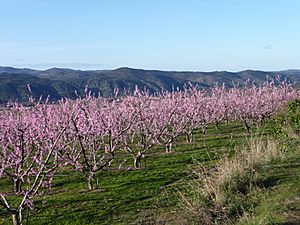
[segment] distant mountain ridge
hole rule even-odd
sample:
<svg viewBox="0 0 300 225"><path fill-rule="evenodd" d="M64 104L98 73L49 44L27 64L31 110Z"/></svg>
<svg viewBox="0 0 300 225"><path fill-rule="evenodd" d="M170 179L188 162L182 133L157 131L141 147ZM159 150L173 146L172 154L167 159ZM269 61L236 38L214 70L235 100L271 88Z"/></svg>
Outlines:
<svg viewBox="0 0 300 225"><path fill-rule="evenodd" d="M54 101L65 97L72 98L77 98L76 91L78 95L83 95L86 85L95 95L99 94L106 97L112 96L114 88L119 88L122 94L123 89L133 90L136 84L141 90L145 87L151 92L157 92L163 90L171 90L178 87L182 88L185 84L189 82L202 88L208 88L213 86L217 83L224 84L228 87L232 87L234 82L239 84L248 79L260 83L264 82L268 79L273 79L279 76L283 79L296 83L300 83L300 70L267 71L248 70L237 72L218 71L210 72L195 72L173 71L147 70L123 67L113 70L85 70L87 71L59 68L53 68L45 70L22 69L10 67L0 67L0 103L4 103L8 101L27 101L29 94L27 87L28 83L31 87L34 98L38 98L42 95L45 99L49 94L50 100Z"/></svg>

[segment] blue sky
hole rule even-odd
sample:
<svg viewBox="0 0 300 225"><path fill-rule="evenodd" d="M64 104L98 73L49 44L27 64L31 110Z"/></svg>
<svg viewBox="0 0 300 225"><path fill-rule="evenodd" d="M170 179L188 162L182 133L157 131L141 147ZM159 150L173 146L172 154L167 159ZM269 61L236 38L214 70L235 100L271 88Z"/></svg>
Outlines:
<svg viewBox="0 0 300 225"><path fill-rule="evenodd" d="M296 0L0 0L0 66L11 66L44 69L51 67L66 67L84 69L112 69L123 66L148 69L213 71L214 70L224 70L235 71L247 69L275 70L300 68L300 1Z"/></svg>

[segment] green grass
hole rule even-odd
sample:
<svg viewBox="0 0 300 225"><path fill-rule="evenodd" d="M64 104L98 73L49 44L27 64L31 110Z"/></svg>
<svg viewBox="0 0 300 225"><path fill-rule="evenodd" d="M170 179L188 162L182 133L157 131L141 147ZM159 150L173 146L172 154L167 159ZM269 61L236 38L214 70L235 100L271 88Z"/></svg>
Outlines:
<svg viewBox="0 0 300 225"><path fill-rule="evenodd" d="M158 205L165 207L165 210L171 210L178 202L178 198L172 196L174 188L179 189L183 189L189 179L193 178L189 165L192 166L195 161L213 163L225 155L229 153L228 149L234 149L235 146L240 145L246 142L246 137L250 136L240 124L232 124L228 125L222 124L217 131L214 127L210 127L207 134L203 135L198 131L195 132L195 142L190 144L186 144L184 135L180 137L176 140L172 153L166 154L163 147L156 147L150 151L142 161L143 169L128 171L119 171L115 168L122 160L123 156L127 157L126 166L132 165L132 159L130 156L121 154L117 159L111 171L102 172L98 175L99 183L99 189L94 191L87 191L87 186L85 178L81 173L74 171L59 172L53 181L53 187L49 193L36 201L36 210L30 212L29 220L29 224L101 224L105 225L130 224L144 224L142 217L146 217L146 221L151 221ZM262 128L258 132L255 128L253 134L262 133L266 135L272 133L272 125L270 121ZM0 208L0 224L11 224L9 215ZM268 206L261 205L254 211L258 216L268 209L263 208ZM8 188L8 181L6 180L0 182L1 190ZM268 200L268 189L266 193L262 191L258 193ZM278 186L285 189L294 181L287 182L286 186ZM268 171L273 169L276 175L277 168L269 167ZM283 175L284 176L284 168L281 168ZM272 198L273 191L269 194ZM293 171L299 174L300 171ZM166 196L166 192L170 193Z"/></svg>
<svg viewBox="0 0 300 225"><path fill-rule="evenodd" d="M260 182L260 188L249 194L248 199L253 204L257 206L253 210L252 215L244 216L238 224L241 225L264 224L291 225L295 225L300 223L300 171L300 150L299 148L289 152L286 159L267 165L259 170Z"/></svg>

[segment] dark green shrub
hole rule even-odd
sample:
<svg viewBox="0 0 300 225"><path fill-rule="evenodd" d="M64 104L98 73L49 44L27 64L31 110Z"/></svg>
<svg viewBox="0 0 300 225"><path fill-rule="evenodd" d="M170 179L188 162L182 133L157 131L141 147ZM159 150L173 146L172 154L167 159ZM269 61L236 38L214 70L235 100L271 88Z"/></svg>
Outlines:
<svg viewBox="0 0 300 225"><path fill-rule="evenodd" d="M296 130L296 131L300 131L300 99L297 99L290 102L289 101L288 108L287 119Z"/></svg>

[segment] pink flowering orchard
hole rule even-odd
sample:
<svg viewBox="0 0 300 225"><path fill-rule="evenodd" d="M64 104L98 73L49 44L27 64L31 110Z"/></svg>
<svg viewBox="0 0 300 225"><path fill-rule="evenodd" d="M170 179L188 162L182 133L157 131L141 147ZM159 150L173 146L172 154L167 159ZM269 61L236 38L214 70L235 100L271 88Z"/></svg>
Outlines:
<svg viewBox="0 0 300 225"><path fill-rule="evenodd" d="M169 121L173 114L167 113L167 105L163 104L164 97L158 96L153 97L147 92L142 92L136 89L134 95L123 98L123 104L131 109L127 112L134 116L133 124L127 131L123 133L122 138L124 151L130 154L133 158L134 162L133 164L134 168L141 168L141 160L150 149L159 142L159 139L163 132L167 127Z"/></svg>
<svg viewBox="0 0 300 225"><path fill-rule="evenodd" d="M191 86L184 89L170 92L164 92L152 95L146 90L142 91L136 88L133 95L117 97L118 90L115 90L115 98L107 98L95 97L87 92L86 98L79 98L75 100L65 99L53 104L30 101L29 106L15 103L1 109L0 114L0 179L11 183L11 190L0 188L0 204L11 216L14 225L22 224L24 216L23 212L25 207L34 208L34 198L51 191L51 183L57 173L66 170L80 171L86 179L88 189L92 190L98 187L98 180L101 176L100 171L112 169L116 156L133 158L133 168L141 168L143 159L154 146L162 145L165 152L170 153L175 139L180 135L186 135L188 142L196 141L193 136L193 130L198 129L205 134L210 124L217 126L223 122L237 121L244 124L245 128L250 131L253 125L259 125L276 113L289 101L299 97L298 93L286 82L271 81L260 85L248 83L243 87L236 87L228 89L223 86L216 86L208 90L202 90ZM12 195L18 199L18 204L12 204L9 200Z"/></svg>
<svg viewBox="0 0 300 225"><path fill-rule="evenodd" d="M18 196L19 201L17 205L11 205L7 198L12 192L6 193L0 190L1 204L11 214L12 218L13 224L17 225L22 223L22 211L25 207L34 208L33 201L34 197L42 194L44 189L49 189L56 169L58 165L58 152L62 150L65 146L61 141L62 135L69 126L74 112L69 111L66 117L60 114L60 109L61 105L38 104L28 107L23 106L19 104L14 104L7 109L2 111L0 117L0 178L11 180L12 184L13 195Z"/></svg>
<svg viewBox="0 0 300 225"><path fill-rule="evenodd" d="M72 165L74 169L82 172L87 180L89 190L97 189L96 174L102 170L108 170L115 156L115 151L121 148L122 144L122 136L134 125L134 117L128 107L124 107L122 103L118 103L114 100L110 101L102 98L95 98L89 95L83 100L70 101L69 103L75 112L70 125L63 135L64 142L68 144L60 156L61 160L64 161L64 165Z"/></svg>

